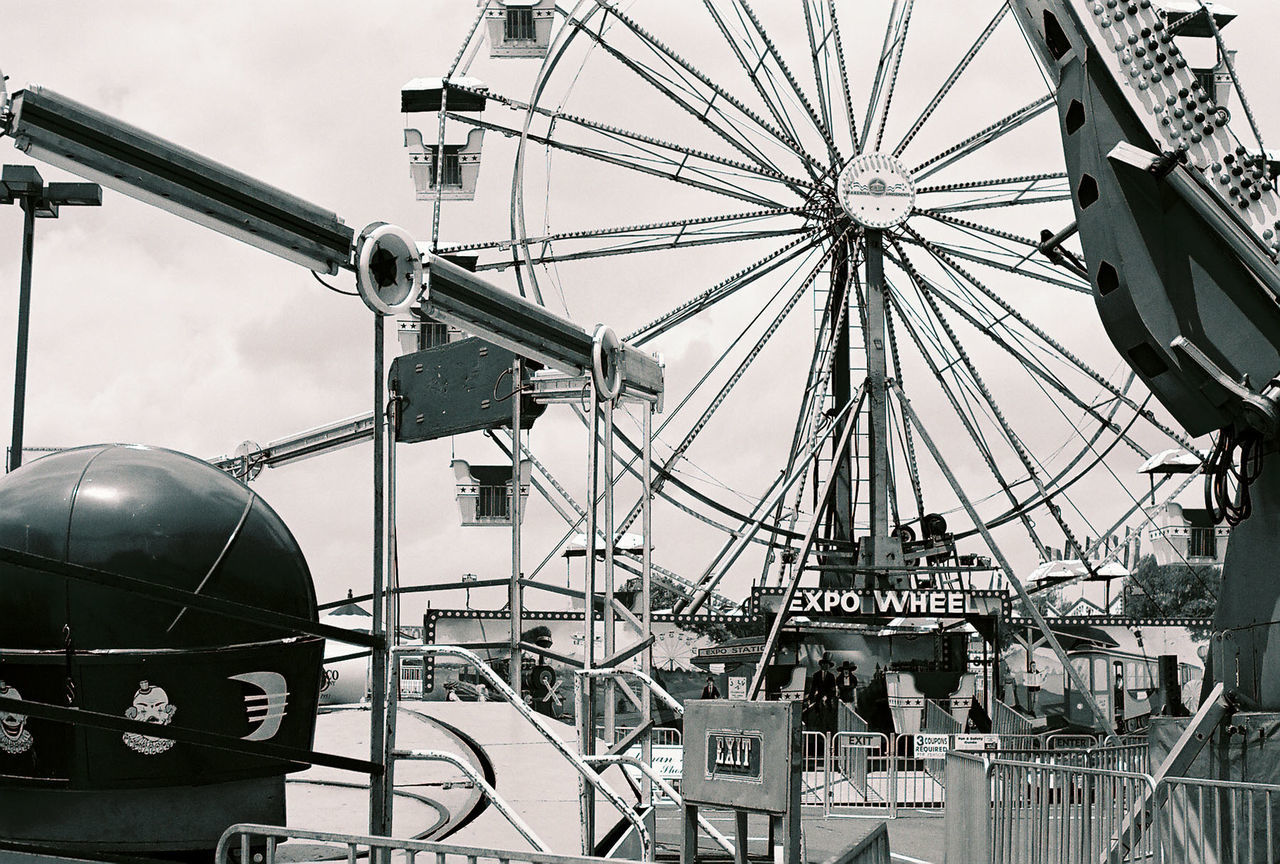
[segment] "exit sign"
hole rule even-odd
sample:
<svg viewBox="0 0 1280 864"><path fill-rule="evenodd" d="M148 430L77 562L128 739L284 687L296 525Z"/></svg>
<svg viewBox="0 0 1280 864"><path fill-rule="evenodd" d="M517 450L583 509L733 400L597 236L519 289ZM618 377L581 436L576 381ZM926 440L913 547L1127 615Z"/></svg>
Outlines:
<svg viewBox="0 0 1280 864"><path fill-rule="evenodd" d="M706 731L706 780L723 779L758 783L762 781L763 761L763 737L760 733L717 729Z"/></svg>

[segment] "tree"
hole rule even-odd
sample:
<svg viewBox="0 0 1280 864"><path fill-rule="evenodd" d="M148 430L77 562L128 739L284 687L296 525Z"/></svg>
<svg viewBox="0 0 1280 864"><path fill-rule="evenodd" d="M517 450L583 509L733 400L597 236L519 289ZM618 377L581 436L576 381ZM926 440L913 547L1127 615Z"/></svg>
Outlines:
<svg viewBox="0 0 1280 864"><path fill-rule="evenodd" d="M1158 565L1153 555L1143 557L1132 571L1125 589L1124 602L1125 614L1134 617L1187 617L1208 618L1212 616L1217 604L1222 582L1221 572L1216 567L1208 566L1196 567L1186 564ZM1209 634L1210 627L1191 627L1192 636L1203 638Z"/></svg>
<svg viewBox="0 0 1280 864"><path fill-rule="evenodd" d="M676 622L681 628L707 637L716 643L722 643L730 639L765 635L764 623L759 618L744 616L740 620L720 621L707 620L705 616L681 617ZM670 609L681 599L680 595L664 586L651 584L651 609Z"/></svg>

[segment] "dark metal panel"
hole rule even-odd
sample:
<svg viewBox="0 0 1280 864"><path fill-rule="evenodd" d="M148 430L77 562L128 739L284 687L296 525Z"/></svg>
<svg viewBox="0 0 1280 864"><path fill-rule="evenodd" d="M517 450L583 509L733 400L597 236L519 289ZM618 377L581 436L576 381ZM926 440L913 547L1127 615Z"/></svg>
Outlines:
<svg viewBox="0 0 1280 864"><path fill-rule="evenodd" d="M392 363L389 386L403 398L397 424L396 439L401 442L420 442L462 433L511 425L513 391L517 389L512 380L515 353L473 337L449 343L398 357ZM546 407L523 395L521 428L529 429Z"/></svg>
<svg viewBox="0 0 1280 864"><path fill-rule="evenodd" d="M681 790L685 803L773 813L787 813L792 805L792 794L798 787L802 753L801 703L797 701L769 702L714 700L690 700L685 704L683 769Z"/></svg>

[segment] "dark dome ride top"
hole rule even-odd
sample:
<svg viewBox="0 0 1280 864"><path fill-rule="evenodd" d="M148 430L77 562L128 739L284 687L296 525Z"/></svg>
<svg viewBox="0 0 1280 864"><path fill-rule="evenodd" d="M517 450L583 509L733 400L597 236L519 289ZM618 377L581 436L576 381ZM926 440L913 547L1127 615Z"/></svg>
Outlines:
<svg viewBox="0 0 1280 864"><path fill-rule="evenodd" d="M0 479L0 546L304 618L316 620L316 600L309 570L297 543L277 514L246 486L200 460L168 450L127 445L100 445L59 452L31 463ZM263 632L263 627L210 613L190 611L128 592L0 564L0 648L64 648L64 625L76 650L206 647L256 642L284 634Z"/></svg>
<svg viewBox="0 0 1280 864"><path fill-rule="evenodd" d="M322 663L323 639L161 601L146 594L147 582L313 622L317 619L315 594L308 568L296 541L277 514L246 486L205 463L172 451L138 446L99 445L60 452L30 463L0 480L0 547L134 579L144 584L117 586L68 577L57 569L0 563L0 692L7 698L77 709L309 751L312 742ZM105 730L88 722L58 723L0 707L0 787L54 780L81 790L204 784L278 775L303 766L229 750L217 750L143 734ZM0 809L0 829L21 829L5 822L9 816L26 824L39 814ZM30 792L13 800L38 800Z"/></svg>

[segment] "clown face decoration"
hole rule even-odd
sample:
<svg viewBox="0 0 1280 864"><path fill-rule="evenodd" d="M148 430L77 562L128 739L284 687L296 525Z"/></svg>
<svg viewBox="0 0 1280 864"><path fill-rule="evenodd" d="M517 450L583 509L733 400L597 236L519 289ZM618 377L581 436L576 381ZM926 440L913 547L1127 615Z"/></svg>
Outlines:
<svg viewBox="0 0 1280 864"><path fill-rule="evenodd" d="M146 680L141 680L131 705L124 714L129 719L161 725L168 725L176 711L176 707L170 703L168 695L163 688L152 685ZM167 751L175 744L172 740L147 736L129 732L122 735L123 742L131 749L143 755L156 755Z"/></svg>
<svg viewBox="0 0 1280 864"><path fill-rule="evenodd" d="M33 743L33 738L30 731L26 729L27 715L0 710L0 754L19 755L30 749ZM0 697L19 699L23 698L18 690L0 680Z"/></svg>

